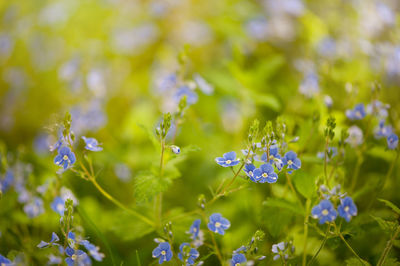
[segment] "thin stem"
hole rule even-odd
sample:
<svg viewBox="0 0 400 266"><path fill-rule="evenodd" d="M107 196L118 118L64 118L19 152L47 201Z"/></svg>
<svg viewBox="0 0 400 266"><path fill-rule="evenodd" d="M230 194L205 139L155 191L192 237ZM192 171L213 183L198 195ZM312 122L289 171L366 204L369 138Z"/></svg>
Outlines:
<svg viewBox="0 0 400 266"><path fill-rule="evenodd" d="M223 259L220 251L216 242L215 237L213 232L209 230L207 230L209 233L211 237L211 238L214 248L215 251L219 261L220 261L221 265L223 265ZM200 213L205 223L207 223L207 219L204 211L202 210Z"/></svg>
<svg viewBox="0 0 400 266"><path fill-rule="evenodd" d="M353 191L357 183L357 181L359 174L360 168L363 162L363 152L360 152L359 156L358 154L358 157L355 169L352 180L351 189L349 190Z"/></svg>
<svg viewBox="0 0 400 266"><path fill-rule="evenodd" d="M161 193L160 191L155 200L156 200L155 205L155 217L157 217L157 223L159 227L161 227L162 217L162 191ZM165 143L165 139L161 139L161 147L160 166L160 179L164 178L163 177L164 167L164 159Z"/></svg>
<svg viewBox="0 0 400 266"><path fill-rule="evenodd" d="M400 226L398 226L397 229L390 240L388 241L384 250L377 264L377 266L381 266L385 264L384 263L393 245L394 240L397 238L400 232Z"/></svg>
<svg viewBox="0 0 400 266"><path fill-rule="evenodd" d="M361 260L361 258L350 245L345 239L340 231L337 227L335 223L333 223L334 226L336 230L337 234L340 238L345 244L348 248L354 255L355 256L356 256L363 265L367 265L366 264L362 258Z"/></svg>
<svg viewBox="0 0 400 266"><path fill-rule="evenodd" d="M307 247L308 229L309 215L311 200L309 199L307 199L306 204L305 214L304 225L304 239L303 254L302 265L305 266L307 262L307 251L306 253Z"/></svg>
<svg viewBox="0 0 400 266"><path fill-rule="evenodd" d="M324 174L326 182L328 178L327 171L327 163L328 151L329 139L330 138L326 137L325 147L324 158Z"/></svg>
<svg viewBox="0 0 400 266"><path fill-rule="evenodd" d="M290 188L296 199L300 204L303 208L303 205L292 183L291 179L290 174L289 174L286 172L287 183Z"/></svg>
<svg viewBox="0 0 400 266"><path fill-rule="evenodd" d="M94 178L90 178L89 181L91 181L101 194L102 194L112 202L119 207L124 210L130 213L149 225L153 227L155 226L154 222L151 221L151 220L135 211L127 207L120 202L105 191L97 182Z"/></svg>
<svg viewBox="0 0 400 266"><path fill-rule="evenodd" d="M318 255L323 248L327 240L329 231L330 231L331 225L332 224L329 224L325 233L325 236L319 248L312 258L307 265L311 265Z"/></svg>

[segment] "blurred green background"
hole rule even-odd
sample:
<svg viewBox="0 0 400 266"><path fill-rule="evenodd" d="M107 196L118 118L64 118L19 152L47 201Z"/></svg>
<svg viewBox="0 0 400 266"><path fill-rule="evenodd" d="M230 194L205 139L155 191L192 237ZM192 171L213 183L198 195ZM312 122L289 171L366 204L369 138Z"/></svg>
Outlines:
<svg viewBox="0 0 400 266"><path fill-rule="evenodd" d="M93 0L36 1L15 0L0 2L0 138L10 166L18 162L32 167L24 177L31 189L55 178L57 169L47 147L56 141L56 126L68 111L72 114L74 132L78 137L84 135L98 138L105 150L92 156L99 183L120 201L152 217L151 182L140 195L140 176L154 163L158 163L160 152L151 140L162 113L177 109L166 82L171 75L195 90L199 101L188 108L177 131L175 144L181 147L186 159L177 166L181 175L165 189L163 205L165 219L196 208L198 194L204 194L210 199L210 187L214 188L232 173L215 164L214 158L232 150L239 154L245 143L249 124L255 117L263 123L281 116L287 124L287 141L299 135L299 142L289 144L290 149L300 152L303 165L300 175L306 175L314 181L322 174L323 163L315 155L324 148L323 128L329 113L337 118L338 130L351 126L343 112L361 101L367 105L375 95L370 92L374 84L381 84L379 99L390 105L389 120L398 133L399 128L400 70L400 3L396 1L302 1L298 0L228 1L167 0L163 1ZM268 258L259 265L272 265L271 245L293 237L297 255L302 253L303 217L289 206L295 201L282 177L276 185L246 183L247 188L216 202L207 213L219 212L231 221L232 226L223 237L216 238L228 258L232 251L249 240L257 229L265 231L267 236L259 252ZM92 241L101 247L106 256L103 265L112 265L112 256L117 265L137 265L138 258L144 266L153 263L151 252L156 245L152 239L159 236L135 218L119 210L90 184L69 171L58 182L74 192L87 219L75 215ZM0 202L0 254L25 252L28 265L42 265L46 253L36 248L36 244L58 230L59 218L50 208L50 203L56 192L49 192L44 196L46 213L32 219L27 218L18 202L16 193L5 193ZM352 243L364 259L376 262L388 238L368 214L374 213L391 217L390 211L377 202L373 209L363 213L369 203L368 194L376 178L385 174L395 154L385 150L385 142L372 140L373 144L367 151L361 173L358 194L354 196L360 212L348 226ZM319 265L342 265L351 255L338 238L327 242L318 259ZM357 156L353 149L347 148L345 163L338 172L337 180L346 186ZM187 241L186 232L196 216L189 216L173 223L176 243ZM382 197L400 204L398 174L393 177ZM308 251L312 257L323 238L310 228ZM197 73L210 84L211 91L202 91L194 80ZM327 108L325 103L327 94L333 99L332 108ZM218 265L214 255L206 261L205 265ZM320 116L319 122L312 123L316 113Z"/></svg>

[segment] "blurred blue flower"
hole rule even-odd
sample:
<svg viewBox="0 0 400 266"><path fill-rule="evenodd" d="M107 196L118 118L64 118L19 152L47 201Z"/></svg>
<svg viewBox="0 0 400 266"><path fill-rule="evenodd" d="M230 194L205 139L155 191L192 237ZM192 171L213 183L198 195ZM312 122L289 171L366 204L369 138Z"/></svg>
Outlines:
<svg viewBox="0 0 400 266"><path fill-rule="evenodd" d="M346 110L346 116L351 120L359 120L363 119L366 115L366 113L365 109L364 104L360 103L355 106L354 109L348 110Z"/></svg>
<svg viewBox="0 0 400 266"><path fill-rule="evenodd" d="M213 232L223 235L225 234L224 230L226 230L230 227L230 223L227 219L222 217L222 215L218 213L213 213L209 218L208 228Z"/></svg>
<svg viewBox="0 0 400 266"><path fill-rule="evenodd" d="M318 77L315 73L311 72L305 76L299 87L299 92L305 96L309 98L311 98L317 94L320 91Z"/></svg>
<svg viewBox="0 0 400 266"><path fill-rule="evenodd" d="M199 252L194 248L190 248L189 253L185 252L185 246L190 247L190 244L188 243L182 243L179 248L180 249L180 253L178 253L178 257L181 261L186 262L186 265L193 265L195 264L195 260L199 257Z"/></svg>
<svg viewBox="0 0 400 266"><path fill-rule="evenodd" d="M11 170L7 170L4 176L4 179L0 180L0 191L4 193L5 192L10 188L14 181L14 175L12 171Z"/></svg>
<svg viewBox="0 0 400 266"><path fill-rule="evenodd" d="M300 168L301 168L301 163L300 159L297 158L297 154L295 152L291 151L290 151L286 153L282 159L283 164L288 166L286 168L296 170ZM292 171L288 171L289 175Z"/></svg>
<svg viewBox="0 0 400 266"><path fill-rule="evenodd" d="M311 212L313 218L318 219L320 224L323 224L327 222L331 222L335 220L337 216L337 213L332 204L329 200L322 200L318 205L314 206Z"/></svg>
<svg viewBox="0 0 400 266"><path fill-rule="evenodd" d="M272 246L272 250L271 248L272 253L276 254L273 258L273 260L276 260L280 258L280 254L284 252L286 248L285 242L279 242L281 243L273 244ZM286 255L285 253L285 259L289 258L288 257L287 253Z"/></svg>
<svg viewBox="0 0 400 266"><path fill-rule="evenodd" d="M170 245L168 242L161 242L152 252L152 257L155 258L159 258L159 264L162 264L163 262L170 261L173 255Z"/></svg>
<svg viewBox="0 0 400 266"><path fill-rule="evenodd" d="M74 164L76 160L75 154L67 147L63 147L58 150L58 155L55 157L54 162L56 165L63 166L64 171L68 167Z"/></svg>
<svg viewBox="0 0 400 266"><path fill-rule="evenodd" d="M256 167L252 164L246 164L243 170L250 179L252 181L257 183L258 181L258 179L256 179L256 175L255 177L254 172L256 169Z"/></svg>
<svg viewBox="0 0 400 266"><path fill-rule="evenodd" d="M91 265L92 263L89 257L84 251L80 250L75 250L69 247L68 246L65 250L65 254L66 253L68 257L65 260L68 266L82 266Z"/></svg>
<svg viewBox="0 0 400 266"><path fill-rule="evenodd" d="M44 212L43 201L41 198L35 197L31 200L32 201L24 206L24 212L29 216L27 217L33 218L38 216Z"/></svg>
<svg viewBox="0 0 400 266"><path fill-rule="evenodd" d="M59 241L59 238L55 232L52 233L52 237L50 241L50 242L41 241L37 246L39 248L43 248L54 245L58 245L59 244L55 243Z"/></svg>
<svg viewBox="0 0 400 266"><path fill-rule="evenodd" d="M247 261L245 255L240 253L236 254L235 253L232 257L231 262L231 266L239 266L243 263Z"/></svg>
<svg viewBox="0 0 400 266"><path fill-rule="evenodd" d="M363 134L362 130L358 127L354 125L349 128L348 131L349 136L348 137L345 141L345 142L350 144L353 148L354 147L358 146L363 143Z"/></svg>
<svg viewBox="0 0 400 266"><path fill-rule="evenodd" d="M390 105L389 104L385 104L378 100L374 100L369 104L367 105L366 109L366 113L369 114L370 114L382 119L386 118L388 115L388 110L390 107Z"/></svg>
<svg viewBox="0 0 400 266"><path fill-rule="evenodd" d="M62 258L58 256L56 256L52 254L51 254L47 257L49 258L48 263L50 265L58 265L62 263Z"/></svg>
<svg viewBox="0 0 400 266"><path fill-rule="evenodd" d="M390 134L387 138L387 144L389 149L396 149L398 145L399 140L398 136L394 133Z"/></svg>
<svg viewBox="0 0 400 266"><path fill-rule="evenodd" d="M2 266L5 265L3 266L11 265L9 266L13 265L12 261L8 259L0 254L0 265Z"/></svg>
<svg viewBox="0 0 400 266"><path fill-rule="evenodd" d="M65 200L60 197L56 197L51 204L51 209L58 213L59 215L63 216L64 214L65 207L64 206L65 204Z"/></svg>
<svg viewBox="0 0 400 266"><path fill-rule="evenodd" d="M193 77L193 78L196 83L198 87L204 94L209 95L213 94L214 90L214 87L209 84L203 77L198 74L194 74Z"/></svg>
<svg viewBox="0 0 400 266"><path fill-rule="evenodd" d="M99 145L98 141L94 138L87 138L84 136L82 136L82 138L86 144L85 149L92 151L101 151L104 149L101 147L99 147Z"/></svg>
<svg viewBox="0 0 400 266"><path fill-rule="evenodd" d="M255 181L256 180L258 180L259 183L263 183L267 182L270 183L274 183L277 181L278 177L278 176L274 171L274 169L272 165L268 163L261 165L260 167L254 170Z"/></svg>
<svg viewBox="0 0 400 266"><path fill-rule="evenodd" d="M192 90L188 87L187 86L183 86L179 88L178 89L176 93L175 92L174 98L177 103L179 103L181 99L185 96L186 96L186 101L187 105L191 105L196 103L198 100L198 95Z"/></svg>
<svg viewBox="0 0 400 266"><path fill-rule="evenodd" d="M191 239L195 240L198 236L200 231L200 227L201 221L200 219L196 219L191 226L189 232L191 235Z"/></svg>
<svg viewBox="0 0 400 266"><path fill-rule="evenodd" d="M231 151L233 152L224 153L223 157L217 157L215 160L217 163L218 164L224 167L228 167L237 165L240 161L239 159L236 159L236 152Z"/></svg>
<svg viewBox="0 0 400 266"><path fill-rule="evenodd" d="M269 29L267 21L265 17L261 16L254 18L247 22L246 27L246 31L250 37L256 40L257 41L265 41L268 39Z"/></svg>
<svg viewBox="0 0 400 266"><path fill-rule="evenodd" d="M385 125L385 121L384 120L380 120L378 127L375 130L375 138L379 139L380 138L385 137L385 138L389 136L393 131L393 130L392 126L388 125Z"/></svg>
<svg viewBox="0 0 400 266"><path fill-rule="evenodd" d="M99 247L96 246L91 243L87 240L84 240L80 241L80 244L84 246L92 257L97 261L102 261L104 257L104 254L99 252Z"/></svg>
<svg viewBox="0 0 400 266"><path fill-rule="evenodd" d="M328 155L327 157L327 162L329 162L331 157L332 159L334 157L338 154L338 151L336 147L328 147L328 154L330 153L330 158ZM325 158L325 152L318 152L317 155L318 158L323 159Z"/></svg>
<svg viewBox="0 0 400 266"><path fill-rule="evenodd" d="M347 197L341 200L341 204L338 206L338 210L339 216L343 217L348 223L350 221L352 216L356 216L357 214L357 208L353 201L351 197Z"/></svg>

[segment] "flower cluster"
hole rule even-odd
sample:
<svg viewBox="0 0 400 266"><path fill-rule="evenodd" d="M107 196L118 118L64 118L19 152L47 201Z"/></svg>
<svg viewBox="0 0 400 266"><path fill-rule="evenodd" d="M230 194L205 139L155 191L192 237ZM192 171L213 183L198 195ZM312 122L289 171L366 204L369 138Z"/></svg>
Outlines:
<svg viewBox="0 0 400 266"><path fill-rule="evenodd" d="M342 217L348 222L350 221L352 217L357 215L357 208L352 199L352 198L347 196L343 199L340 199L340 204L338 207L338 212L333 205L330 200L326 199L320 201L319 205L314 206L311 212L313 218L318 219L320 224L323 224L327 222L332 222L336 219L338 214Z"/></svg>

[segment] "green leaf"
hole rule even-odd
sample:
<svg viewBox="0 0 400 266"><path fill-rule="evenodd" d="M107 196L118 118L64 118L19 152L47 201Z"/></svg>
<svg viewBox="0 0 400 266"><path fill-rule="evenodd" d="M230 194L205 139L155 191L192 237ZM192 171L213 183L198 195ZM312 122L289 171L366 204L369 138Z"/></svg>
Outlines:
<svg viewBox="0 0 400 266"><path fill-rule="evenodd" d="M351 258L344 261L346 262L346 266L366 266L370 265L367 261L363 260L361 261L357 258Z"/></svg>
<svg viewBox="0 0 400 266"><path fill-rule="evenodd" d="M150 201L155 195L168 189L169 185L171 184L171 180L167 178L160 178L160 177L148 172L143 172L134 178L134 186L135 190L134 195L138 203Z"/></svg>
<svg viewBox="0 0 400 266"><path fill-rule="evenodd" d="M370 215L372 218L376 220L381 228L381 229L390 234L391 233L396 229L398 225L397 223L392 221L388 221L376 216Z"/></svg>
<svg viewBox="0 0 400 266"><path fill-rule="evenodd" d="M285 200L285 199L274 198L270 198L263 202L263 206L267 207L271 207L271 208L275 207L280 209L284 209L290 211L294 213L302 216L304 215L304 211L300 206L296 204Z"/></svg>
<svg viewBox="0 0 400 266"><path fill-rule="evenodd" d="M400 266L400 262L397 259L393 258L387 258L384 263L383 265L386 266Z"/></svg>
<svg viewBox="0 0 400 266"><path fill-rule="evenodd" d="M396 205L389 201L384 199L377 199L382 202L387 206L393 210L396 214L400 215L400 207L399 209Z"/></svg>
<svg viewBox="0 0 400 266"><path fill-rule="evenodd" d="M118 219L115 219L115 222L111 228L111 229L121 240L126 241L131 241L142 237L154 231L154 228L145 223L134 216L126 212L117 210L115 213L114 217L118 217Z"/></svg>
<svg viewBox="0 0 400 266"><path fill-rule="evenodd" d="M316 176L312 175L308 175L303 171L295 171L294 175L293 176L293 181L296 188L299 192L301 194L306 198L311 198L315 195L316 191L316 187L315 182Z"/></svg>

